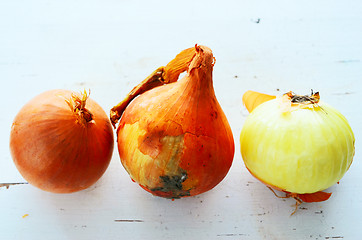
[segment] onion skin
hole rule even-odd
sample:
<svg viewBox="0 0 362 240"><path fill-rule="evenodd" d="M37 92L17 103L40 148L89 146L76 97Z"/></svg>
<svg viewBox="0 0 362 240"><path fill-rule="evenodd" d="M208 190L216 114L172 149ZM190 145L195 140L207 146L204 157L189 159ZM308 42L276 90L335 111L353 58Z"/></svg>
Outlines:
<svg viewBox="0 0 362 240"><path fill-rule="evenodd" d="M226 175L231 166L234 154L234 143L232 133L226 117L221 108L214 93L212 82L213 57L210 49L203 46L196 46L196 53L189 65L187 75L178 81L155 88L144 93L134 100L124 111L117 130L118 148L122 163L132 179L138 183L146 190L157 196L169 198L177 198L196 195L208 191L217 185Z"/></svg>
<svg viewBox="0 0 362 240"><path fill-rule="evenodd" d="M252 112L253 108L254 109L261 104L265 102L276 98L276 96L265 94L249 90L243 94L242 100L245 106L249 112Z"/></svg>
<svg viewBox="0 0 362 240"><path fill-rule="evenodd" d="M279 98L262 103L251 112L245 122L240 136L241 152L245 165L252 174L268 186L290 193L292 197L297 197L306 202L321 201L329 198L330 194L319 192L328 188L338 182L349 168L353 160L355 139L352 131L345 117L334 108L322 102L297 104L289 102L288 96ZM318 193L313 195L307 194Z"/></svg>
<svg viewBox="0 0 362 240"><path fill-rule="evenodd" d="M96 102L89 98L85 101L85 108L91 115L78 115L71 106L72 96L77 96L80 100L81 94L65 90L52 90L43 93L30 100L19 112L15 118L11 129L10 140L10 148L12 157L17 168L23 177L31 184L43 190L56 193L69 193L79 191L87 188L93 184L103 175L109 164L113 151L114 140L112 127L106 113Z"/></svg>

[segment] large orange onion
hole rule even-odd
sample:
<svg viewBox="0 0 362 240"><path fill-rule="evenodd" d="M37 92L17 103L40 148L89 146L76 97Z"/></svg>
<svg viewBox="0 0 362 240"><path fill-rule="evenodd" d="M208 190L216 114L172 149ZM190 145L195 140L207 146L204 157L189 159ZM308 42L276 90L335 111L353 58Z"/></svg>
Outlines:
<svg viewBox="0 0 362 240"><path fill-rule="evenodd" d="M37 96L24 105L15 118L11 128L10 141L10 148L12 157L17 168L23 177L32 185L46 191L58 193L68 193L85 189L92 185L103 175L109 164L113 151L114 140L112 127L106 114L102 108L85 93L81 94L66 90L50 90Z"/></svg>
<svg viewBox="0 0 362 240"><path fill-rule="evenodd" d="M131 95L140 89L145 89L149 83L161 82L165 84L146 91L136 98L125 108L117 130L118 142L118 148L122 164L132 179L138 183L146 190L157 196L169 198L177 198L196 195L207 191L215 187L226 175L231 166L234 154L234 145L233 136L226 117L217 100L213 88L212 73L214 62L212 51L208 47L196 45L194 48L186 49L165 67L160 68L144 82L130 93ZM116 114L120 117L119 108L123 108L125 104L122 102L111 111L111 118ZM176 82L178 74L186 69L188 74ZM147 81L151 79L157 80Z"/></svg>

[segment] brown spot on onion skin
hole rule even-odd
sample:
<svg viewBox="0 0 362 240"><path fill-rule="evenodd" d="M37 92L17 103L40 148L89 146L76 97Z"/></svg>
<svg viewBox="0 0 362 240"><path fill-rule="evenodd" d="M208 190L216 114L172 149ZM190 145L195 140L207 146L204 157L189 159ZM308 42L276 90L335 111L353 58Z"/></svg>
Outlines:
<svg viewBox="0 0 362 240"><path fill-rule="evenodd" d="M170 196L172 198L178 198L186 196L190 196L190 191L188 190L184 190L182 185L183 183L187 178L187 173L182 171L180 175L170 175L160 176L160 178L162 185L161 187L153 188L155 189L150 189L153 194L161 194L165 195L162 197L166 197Z"/></svg>

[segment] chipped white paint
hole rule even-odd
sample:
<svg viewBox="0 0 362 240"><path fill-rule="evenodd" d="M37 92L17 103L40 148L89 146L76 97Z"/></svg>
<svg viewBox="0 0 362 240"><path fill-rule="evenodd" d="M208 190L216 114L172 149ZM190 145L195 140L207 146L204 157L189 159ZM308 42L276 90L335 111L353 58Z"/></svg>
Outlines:
<svg viewBox="0 0 362 240"><path fill-rule="evenodd" d="M138 83L158 67L164 65L183 49L190 47L196 43L208 46L213 50L216 61L214 72L214 84L216 95L228 118L235 137L236 151L233 165L228 175L215 189L199 196L173 201L152 196L132 182L120 163L116 148L109 167L102 179L89 189L77 193L63 195L47 193L25 184L0 188L0 239L232 239L359 239L361 234L362 191L361 158L362 117L360 103L362 95L362 3L358 1L272 1L186 1L174 3L167 1L73 1L15 0L0 2L0 58L1 108L4 112L0 117L0 183L25 182L12 163L8 146L11 123L19 109L32 97L46 90L60 88L75 90L91 89L91 96L107 111L116 104ZM241 96L248 89L274 94L292 91L302 94L309 93L311 88L320 92L323 100L341 111L347 117L356 137L356 153L354 162L340 184L328 189L333 192L331 199L323 203L303 204L295 215L290 218L294 203L292 199L281 200L249 174L243 165L239 149L239 133L248 112L242 107Z"/></svg>

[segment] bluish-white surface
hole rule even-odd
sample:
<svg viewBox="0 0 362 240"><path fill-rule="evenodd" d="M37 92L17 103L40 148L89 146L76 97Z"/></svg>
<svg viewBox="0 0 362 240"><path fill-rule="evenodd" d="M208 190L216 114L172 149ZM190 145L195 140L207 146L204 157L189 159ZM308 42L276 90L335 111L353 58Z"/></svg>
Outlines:
<svg viewBox="0 0 362 240"><path fill-rule="evenodd" d="M361 107L362 89L362 1L258 1L135 1L127 0L93 1L1 0L0 5L0 58L1 108L3 112L0 116L0 183L25 182L13 164L9 150L9 137L12 121L22 106L34 96L46 90L60 88L78 91L91 88L91 96L108 112L138 83L158 67L166 64L180 51L197 43L208 46L213 50L216 61L214 69L214 85L216 94L228 118L234 134L236 150L233 164L228 175L216 188L202 195L173 201L152 196L132 182L121 165L116 147L108 170L96 184L88 189L77 193L61 195L44 192L29 185L18 185L0 189L0 239L237 239L360 239L362 232L362 174L361 155L362 121ZM356 138L356 152L353 164L339 184L327 190L334 192L327 202L304 204L292 217L294 199L281 200L275 197L266 187L251 176L244 167L239 151L239 136L244 120L248 114L241 101L243 92L250 89L272 94L280 94L290 90L302 94L308 94L311 88L320 93L323 100L341 111L349 121Z"/></svg>

